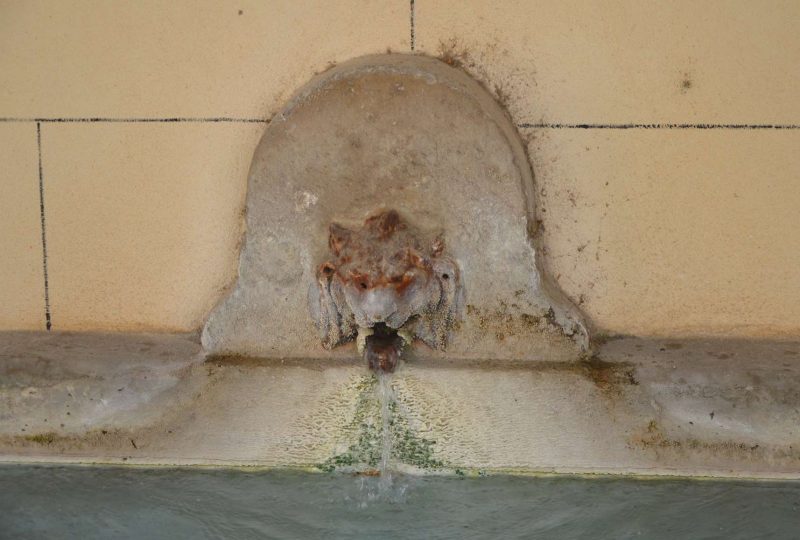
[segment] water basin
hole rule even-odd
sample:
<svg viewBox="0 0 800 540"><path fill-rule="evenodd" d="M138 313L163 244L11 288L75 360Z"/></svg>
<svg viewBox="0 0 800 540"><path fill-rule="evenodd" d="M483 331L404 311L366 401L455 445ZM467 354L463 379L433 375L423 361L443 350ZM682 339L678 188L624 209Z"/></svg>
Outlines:
<svg viewBox="0 0 800 540"><path fill-rule="evenodd" d="M575 476L531 477L493 476L481 477L395 476L389 489L379 489L380 478L336 474L218 469L145 469L112 467L7 465L0 467L0 538L193 538L354 538L474 538L709 539L796 538L800 514L800 482L665 480Z"/></svg>

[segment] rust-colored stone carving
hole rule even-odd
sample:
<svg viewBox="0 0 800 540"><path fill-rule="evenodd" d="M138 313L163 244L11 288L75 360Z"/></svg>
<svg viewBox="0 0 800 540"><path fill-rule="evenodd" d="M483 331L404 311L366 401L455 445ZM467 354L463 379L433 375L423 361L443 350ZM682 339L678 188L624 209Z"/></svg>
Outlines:
<svg viewBox="0 0 800 540"><path fill-rule="evenodd" d="M397 334L406 344L418 339L435 349L446 348L448 334L456 317L461 293L461 279L457 263L444 254L445 246L442 236L426 239L406 223L395 210L387 210L371 215L359 230L351 230L335 223L330 224L329 243L331 258L321 264L316 273L317 282L310 290L310 307L324 346L328 349L357 336L358 351L363 352L368 343L375 343L375 350L371 354L393 359L397 351L378 350L377 345L386 346L397 341L391 338ZM375 334L378 329L384 336L367 341L367 337ZM377 364L393 364L392 360L376 360Z"/></svg>

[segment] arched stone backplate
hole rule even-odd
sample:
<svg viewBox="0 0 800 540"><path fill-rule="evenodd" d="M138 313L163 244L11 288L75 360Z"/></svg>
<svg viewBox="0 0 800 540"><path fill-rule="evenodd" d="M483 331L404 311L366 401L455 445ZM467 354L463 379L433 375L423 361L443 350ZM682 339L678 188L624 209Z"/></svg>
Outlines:
<svg viewBox="0 0 800 540"><path fill-rule="evenodd" d="M328 228L331 221L358 227L367 216L382 209L394 208L418 228L442 233L448 252L461 267L464 296L460 316L444 353L416 344L408 358L447 357L458 359L536 360L557 361L578 357L589 340L579 312L542 273L536 259L534 181L519 135L504 110L480 84L459 70L429 57L393 54L364 57L340 65L312 79L270 123L254 155L250 171L246 205L246 228L237 283L211 314L203 331L203 344L210 353L276 357L338 357L355 355L353 346L324 350L307 307L307 293L319 263L328 253Z"/></svg>

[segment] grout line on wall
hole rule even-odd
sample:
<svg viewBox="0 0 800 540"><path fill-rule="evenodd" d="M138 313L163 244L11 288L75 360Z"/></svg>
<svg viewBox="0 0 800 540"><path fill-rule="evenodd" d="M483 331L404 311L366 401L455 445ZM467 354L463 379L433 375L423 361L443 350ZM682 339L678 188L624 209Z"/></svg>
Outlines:
<svg viewBox="0 0 800 540"><path fill-rule="evenodd" d="M17 122L22 123L26 122L47 123L269 123L270 119L248 118L216 117L178 117L156 118L124 118L102 117L61 117L51 118L43 117L35 118L13 117L1 117L0 122Z"/></svg>
<svg viewBox="0 0 800 540"><path fill-rule="evenodd" d="M43 176L41 133L41 123L37 121L36 128L38 159L38 173L39 185L41 236L43 260L44 293L45 307L45 319L47 332L52 328L51 319L49 292L48 264L46 234L45 212L44 199Z"/></svg>
<svg viewBox="0 0 800 540"><path fill-rule="evenodd" d="M415 50L415 0L410 0L410 48L413 53Z"/></svg>
<svg viewBox="0 0 800 540"><path fill-rule="evenodd" d="M648 123L610 124L574 124L552 123L521 123L516 126L522 128L549 129L615 129L619 130L630 129L682 129L715 130L721 129L730 130L789 130L800 129L800 124L722 124L700 123L695 124L685 123Z"/></svg>
<svg viewBox="0 0 800 540"><path fill-rule="evenodd" d="M633 129L688 129L711 130L719 129L736 130L800 130L800 124L751 124L677 123L518 123L517 127L523 129L614 129L618 130ZM0 122L19 123L171 123L269 123L271 119L219 117L181 117L147 118L80 117L0 117Z"/></svg>

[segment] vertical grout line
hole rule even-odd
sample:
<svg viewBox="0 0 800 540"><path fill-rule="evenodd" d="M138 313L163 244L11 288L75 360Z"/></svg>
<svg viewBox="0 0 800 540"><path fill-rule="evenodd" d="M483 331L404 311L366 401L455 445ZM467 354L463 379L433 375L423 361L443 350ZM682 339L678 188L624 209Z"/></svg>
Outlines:
<svg viewBox="0 0 800 540"><path fill-rule="evenodd" d="M415 50L415 0L410 0L410 47L412 52L416 51Z"/></svg>
<svg viewBox="0 0 800 540"><path fill-rule="evenodd" d="M43 181L42 151L41 140L41 122L36 122L36 128L38 155L38 164L39 184L40 206L41 237L42 241L43 265L44 287L45 313L46 327L47 331L51 331L51 319L49 294L48 264L45 219L44 194Z"/></svg>

